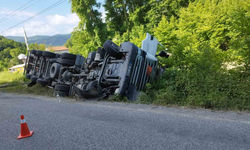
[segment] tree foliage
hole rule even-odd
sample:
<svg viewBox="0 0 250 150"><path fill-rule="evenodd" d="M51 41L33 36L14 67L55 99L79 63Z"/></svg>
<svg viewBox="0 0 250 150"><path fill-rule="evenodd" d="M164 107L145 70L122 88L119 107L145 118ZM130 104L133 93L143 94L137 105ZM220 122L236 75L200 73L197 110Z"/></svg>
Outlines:
<svg viewBox="0 0 250 150"><path fill-rule="evenodd" d="M41 44L35 43L36 44L32 43L30 44L29 45L29 49L32 50L32 49L37 50L46 50L46 45L45 44Z"/></svg>
<svg viewBox="0 0 250 150"><path fill-rule="evenodd" d="M101 6L94 0L72 0L72 10L77 13L81 21L72 34L71 43L71 52L87 56L88 52L94 51L108 39L112 39L115 43L119 44L126 41L130 41L140 47L142 41L145 37L147 32L155 36L173 55L167 59L160 59L160 64L169 68L163 77L152 85L148 85L141 99L142 101L151 102L159 104L174 104L198 106L209 108L227 108L250 109L250 95L249 91L250 85L249 81L250 69L250 0L164 0L160 1L156 0L145 0L141 1L133 0L117 0L113 1L109 0L105 0L103 5L106 15L105 22L102 21L101 14L97 9ZM236 64L234 69L228 70L226 66L231 63Z"/></svg>
<svg viewBox="0 0 250 150"><path fill-rule="evenodd" d="M18 55L22 53L25 54L26 52L26 48L24 43L15 42L15 41L7 39L2 36L0 36L0 71L2 71L7 68L13 66L11 65L16 65L20 63L17 57Z"/></svg>
<svg viewBox="0 0 250 150"><path fill-rule="evenodd" d="M154 30L154 34L157 39L170 49L173 55L166 63L170 65L171 69L168 69L168 75L163 78L157 83L148 88L150 99L155 99L154 103L169 104L176 104L198 106L209 108L227 108L250 109L249 90L246 90L250 87L249 78L250 71L249 66L249 57L250 53L249 40L250 32L246 29L250 27L249 17L250 11L250 1L244 0L198 0L179 10L179 17L173 16L169 19L164 15L158 25ZM234 69L226 70L227 66L230 62L236 64Z"/></svg>

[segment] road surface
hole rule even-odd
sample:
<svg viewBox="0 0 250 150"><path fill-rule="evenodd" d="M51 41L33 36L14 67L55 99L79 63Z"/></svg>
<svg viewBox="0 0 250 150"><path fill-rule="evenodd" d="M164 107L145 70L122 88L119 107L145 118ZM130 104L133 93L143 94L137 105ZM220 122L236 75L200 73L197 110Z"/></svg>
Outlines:
<svg viewBox="0 0 250 150"><path fill-rule="evenodd" d="M231 150L250 150L250 114L246 113L228 112L217 111L213 112L209 110L197 109L171 108L148 105L91 101L78 101L71 99L64 99L60 102L55 98L0 93L0 150L48 150L63 149L67 150L82 149L90 149L97 150L101 149L120 150L181 150L185 149L196 150L215 150L220 149ZM17 140L20 130L20 114L24 115L30 130L34 131L33 137Z"/></svg>

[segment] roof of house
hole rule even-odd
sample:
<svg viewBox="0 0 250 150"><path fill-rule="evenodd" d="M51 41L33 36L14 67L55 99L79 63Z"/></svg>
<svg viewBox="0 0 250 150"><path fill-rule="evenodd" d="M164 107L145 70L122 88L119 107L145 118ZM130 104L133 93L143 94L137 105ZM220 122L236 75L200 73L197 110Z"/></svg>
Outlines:
<svg viewBox="0 0 250 150"><path fill-rule="evenodd" d="M23 67L26 65L24 64L21 64L14 66L8 69L13 69Z"/></svg>
<svg viewBox="0 0 250 150"><path fill-rule="evenodd" d="M59 46L57 47L53 47L49 48L52 49L54 51L64 51L68 50L68 48L64 46Z"/></svg>

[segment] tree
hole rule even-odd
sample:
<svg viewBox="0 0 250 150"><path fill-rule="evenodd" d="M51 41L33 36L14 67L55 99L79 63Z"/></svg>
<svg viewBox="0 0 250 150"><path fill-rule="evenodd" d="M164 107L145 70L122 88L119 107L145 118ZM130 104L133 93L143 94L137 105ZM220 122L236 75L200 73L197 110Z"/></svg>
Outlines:
<svg viewBox="0 0 250 150"><path fill-rule="evenodd" d="M70 39L68 39L64 45L65 47L70 48L73 46L71 37Z"/></svg>
<svg viewBox="0 0 250 150"><path fill-rule="evenodd" d="M31 50L35 49L35 45L36 44L32 43L30 44L29 45L29 49Z"/></svg>
<svg viewBox="0 0 250 150"><path fill-rule="evenodd" d="M39 50L46 50L46 45L44 44L40 44L39 46Z"/></svg>
<svg viewBox="0 0 250 150"><path fill-rule="evenodd" d="M81 20L78 25L74 30L72 33L71 42L73 45L71 49L70 47L70 52L77 54L83 54L85 57L89 51L92 51L97 50L98 46L100 46L107 38L107 33L106 24L102 22L101 13L96 9L100 7L100 3L97 3L96 0L71 0L72 4L72 12L74 12L78 15Z"/></svg>
<svg viewBox="0 0 250 150"><path fill-rule="evenodd" d="M86 30L82 30L84 31L73 31L72 38L72 47L69 48L69 51L74 54L80 54L86 57L87 57L89 52L94 51L98 50L97 49L102 43L98 35L98 33L99 32L95 31L96 33L94 37L89 34Z"/></svg>
<svg viewBox="0 0 250 150"><path fill-rule="evenodd" d="M162 16L165 15L168 20L173 16L177 18L179 18L179 11L183 8L187 7L191 1L192 2L196 0L161 0L163 1L155 0L151 0L148 5L150 6L147 13L146 12L145 18L147 21L148 22L147 26L149 30L153 29L159 22L160 21Z"/></svg>
<svg viewBox="0 0 250 150"><path fill-rule="evenodd" d="M130 30L134 24L133 22L134 20L131 22L130 19L130 15L134 13L137 9L140 9L143 5L147 4L149 0L116 0L114 1L110 0L106 0L104 5L102 6L104 7L106 12L106 16L105 20L107 24L110 34L112 37L115 33L115 32L119 31L120 34L122 34L128 30ZM139 15L142 16L142 14Z"/></svg>
<svg viewBox="0 0 250 150"><path fill-rule="evenodd" d="M0 36L0 71L4 71L3 70L8 68L12 66L12 65L16 65L19 64L19 61L17 57L19 54L24 53L25 55L26 51L26 48L24 43L14 42L16 41L10 40Z"/></svg>
<svg viewBox="0 0 250 150"><path fill-rule="evenodd" d="M85 30L91 35L95 35L95 31L93 30L97 30L99 35L101 36L105 36L105 25L102 21L101 14L98 10L99 7L100 9L100 3L97 3L96 0L71 0L72 4L72 12L78 13L77 14L81 21L80 21L78 25L77 30Z"/></svg>

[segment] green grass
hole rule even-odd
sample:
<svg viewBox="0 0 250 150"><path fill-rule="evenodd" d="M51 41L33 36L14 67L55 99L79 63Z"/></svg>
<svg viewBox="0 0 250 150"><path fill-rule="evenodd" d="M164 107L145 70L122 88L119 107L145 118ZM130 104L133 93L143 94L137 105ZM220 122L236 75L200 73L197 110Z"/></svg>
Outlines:
<svg viewBox="0 0 250 150"><path fill-rule="evenodd" d="M28 81L22 73L11 73L7 71L3 71L5 72L0 72L0 85L7 83L20 83Z"/></svg>
<svg viewBox="0 0 250 150"><path fill-rule="evenodd" d="M28 87L27 84L18 84L14 86L4 87L6 88L0 88L0 92L13 93L24 94L39 95L44 96L48 96L52 97L53 95L54 90L47 87L43 87L43 86L37 84L32 87Z"/></svg>
<svg viewBox="0 0 250 150"><path fill-rule="evenodd" d="M49 87L45 87L38 85L34 85L33 87L29 87L28 88L27 83L24 82L29 82L29 80L25 78L25 76L21 73L12 73L5 71L4 72L0 72L0 86L3 85L8 85L8 87L0 88L0 92L14 93L23 94L43 95L48 96L53 96L53 89L47 88Z"/></svg>

